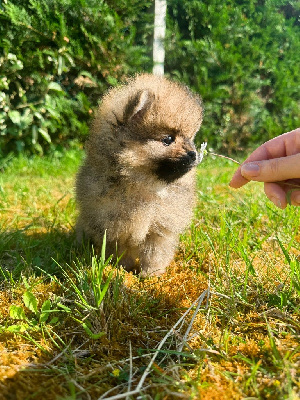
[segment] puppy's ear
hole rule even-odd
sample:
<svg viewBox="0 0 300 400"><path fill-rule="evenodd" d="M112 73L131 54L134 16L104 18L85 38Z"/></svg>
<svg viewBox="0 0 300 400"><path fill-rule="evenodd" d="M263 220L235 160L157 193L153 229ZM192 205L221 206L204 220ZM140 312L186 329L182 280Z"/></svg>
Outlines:
<svg viewBox="0 0 300 400"><path fill-rule="evenodd" d="M125 124L129 122L137 121L140 119L142 119L146 111L148 110L154 99L154 94L147 90L140 90L134 95L130 98L124 110L123 119Z"/></svg>

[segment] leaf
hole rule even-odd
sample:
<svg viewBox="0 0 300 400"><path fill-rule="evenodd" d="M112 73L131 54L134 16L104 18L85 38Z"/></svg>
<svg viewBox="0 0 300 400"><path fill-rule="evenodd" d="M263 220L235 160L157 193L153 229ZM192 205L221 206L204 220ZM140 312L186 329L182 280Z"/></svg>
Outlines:
<svg viewBox="0 0 300 400"><path fill-rule="evenodd" d="M41 309L42 313L43 311L47 311L51 309L51 302L48 298L42 305Z"/></svg>
<svg viewBox="0 0 300 400"><path fill-rule="evenodd" d="M79 75L88 77L93 83L97 84L97 80L95 78L90 72L86 71L81 71L80 75Z"/></svg>
<svg viewBox="0 0 300 400"><path fill-rule="evenodd" d="M276 236L276 239L279 244L282 251L289 265L291 265L291 259L288 252L283 245L278 236Z"/></svg>
<svg viewBox="0 0 300 400"><path fill-rule="evenodd" d="M38 132L39 130L39 132L45 140L49 143L51 143L51 138L47 130L43 129L44 128L39 128Z"/></svg>
<svg viewBox="0 0 300 400"><path fill-rule="evenodd" d="M70 308L66 306L61 303L57 303L57 306L61 308L65 311L69 313L71 312L71 309Z"/></svg>
<svg viewBox="0 0 300 400"><path fill-rule="evenodd" d="M101 263L103 264L105 263L106 247L106 241L107 237L106 230L105 230L103 238L102 246L101 251Z"/></svg>
<svg viewBox="0 0 300 400"><path fill-rule="evenodd" d="M64 92L64 91L60 85L58 83L54 82L50 82L48 86L48 90L53 90L59 92Z"/></svg>
<svg viewBox="0 0 300 400"><path fill-rule="evenodd" d="M23 300L26 307L31 311L35 313L39 312L38 311L37 307L38 303L37 299L33 294L31 291L26 291L23 295Z"/></svg>
<svg viewBox="0 0 300 400"><path fill-rule="evenodd" d="M21 116L20 112L16 110L11 110L13 111L9 111L8 114L9 117L14 124L19 124L21 121Z"/></svg>
<svg viewBox="0 0 300 400"><path fill-rule="evenodd" d="M58 320L58 317L53 317L49 322L50 325L54 325L57 321L58 323L59 318Z"/></svg>
<svg viewBox="0 0 300 400"><path fill-rule="evenodd" d="M28 329L29 326L26 324L22 324L18 325L14 324L15 325L12 325L5 329L9 332L15 333L24 332Z"/></svg>
<svg viewBox="0 0 300 400"><path fill-rule="evenodd" d="M46 322L49 316L49 312L51 308L51 302L48 298L43 304L41 308L41 312L40 317L39 319L41 323Z"/></svg>
<svg viewBox="0 0 300 400"><path fill-rule="evenodd" d="M10 317L14 319L26 320L26 316L23 307L20 306L12 305L9 310Z"/></svg>
<svg viewBox="0 0 300 400"><path fill-rule="evenodd" d="M38 131L38 129L36 125L32 125L32 143L35 144L37 143Z"/></svg>
<svg viewBox="0 0 300 400"><path fill-rule="evenodd" d="M97 302L97 307L101 307L100 306L106 293L108 289L113 275L113 271L111 271L103 287L102 289L101 287L101 293L99 298Z"/></svg>
<svg viewBox="0 0 300 400"><path fill-rule="evenodd" d="M107 82L112 86L116 86L118 84L118 80L114 77L109 75L107 77Z"/></svg>
<svg viewBox="0 0 300 400"><path fill-rule="evenodd" d="M61 75L64 70L65 66L65 62L63 57L61 56L59 56L58 59L58 75Z"/></svg>
<svg viewBox="0 0 300 400"><path fill-rule="evenodd" d="M96 334L93 333L90 329L85 322L82 322L81 324L85 331L88 335L91 338L95 340L96 340L104 336L105 334L105 332L100 332Z"/></svg>
<svg viewBox="0 0 300 400"><path fill-rule="evenodd" d="M37 112L34 112L34 116L40 120L43 120L44 118L41 113Z"/></svg>

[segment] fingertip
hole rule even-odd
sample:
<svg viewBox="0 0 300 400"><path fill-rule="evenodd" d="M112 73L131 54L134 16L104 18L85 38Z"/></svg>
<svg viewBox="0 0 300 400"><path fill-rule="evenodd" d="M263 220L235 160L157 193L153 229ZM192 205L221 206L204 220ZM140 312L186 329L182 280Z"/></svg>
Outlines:
<svg viewBox="0 0 300 400"><path fill-rule="evenodd" d="M281 198L283 199L281 199L276 197L270 197L269 200L277 207L281 209L285 209L287 205L286 199Z"/></svg>
<svg viewBox="0 0 300 400"><path fill-rule="evenodd" d="M300 190L294 190L291 194L291 204L295 206L300 206Z"/></svg>
<svg viewBox="0 0 300 400"><path fill-rule="evenodd" d="M276 183L265 183L264 186L264 190L266 195L271 202L277 207L281 209L285 209L287 207L287 203L286 194L282 188Z"/></svg>
<svg viewBox="0 0 300 400"><path fill-rule="evenodd" d="M234 189L238 189L240 187L234 178L232 178L232 179L229 183L229 187L233 188Z"/></svg>
<svg viewBox="0 0 300 400"><path fill-rule="evenodd" d="M230 182L229 181L229 186L232 188L237 189L241 187L247 183L250 182L242 176L239 168L235 173L232 178Z"/></svg>
<svg viewBox="0 0 300 400"><path fill-rule="evenodd" d="M233 177L229 183L229 187L234 188L232 189L237 189L238 187L238 186L235 179Z"/></svg>
<svg viewBox="0 0 300 400"><path fill-rule="evenodd" d="M240 175L240 166L235 172L230 181L229 184L230 187L235 189L239 187L237 185L238 179L238 178Z"/></svg>

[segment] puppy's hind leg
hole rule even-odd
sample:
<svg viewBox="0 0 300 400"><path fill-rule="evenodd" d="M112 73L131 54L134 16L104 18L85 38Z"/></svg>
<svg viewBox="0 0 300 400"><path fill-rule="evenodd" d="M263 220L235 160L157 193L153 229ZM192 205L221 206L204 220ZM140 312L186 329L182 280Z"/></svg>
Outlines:
<svg viewBox="0 0 300 400"><path fill-rule="evenodd" d="M153 233L147 235L146 240L143 247L140 252L141 276L158 276L164 273L166 269L170 263L172 261L177 243L177 237L168 235L163 236Z"/></svg>
<svg viewBox="0 0 300 400"><path fill-rule="evenodd" d="M83 229L84 224L82 220L81 216L79 216L75 227L76 237L77 244L82 244L84 240L85 236L84 227Z"/></svg>
<svg viewBox="0 0 300 400"><path fill-rule="evenodd" d="M140 273L139 256L138 248L136 247L124 246L126 247L118 247L117 251L117 255L120 259L119 263L127 272Z"/></svg>

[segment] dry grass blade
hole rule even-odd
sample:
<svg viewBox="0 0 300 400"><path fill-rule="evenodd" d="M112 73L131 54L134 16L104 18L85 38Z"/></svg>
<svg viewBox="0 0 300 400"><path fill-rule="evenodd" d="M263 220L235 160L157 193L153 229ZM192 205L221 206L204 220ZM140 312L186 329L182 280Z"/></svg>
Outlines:
<svg viewBox="0 0 300 400"><path fill-rule="evenodd" d="M105 394L101 396L98 400L118 400L130 396L138 394L142 391L144 383L147 377L151 370L153 364L155 360L166 341L169 337L175 330L178 326L186 317L195 305L198 304L197 308L198 310L206 295L209 295L209 289L206 289L192 304L188 309L166 334L159 344L144 372L139 382L134 390L123 393L109 397L102 397L106 395Z"/></svg>
<svg viewBox="0 0 300 400"><path fill-rule="evenodd" d="M200 300L201 297L203 302L203 300L208 291L208 289L207 288L189 308L176 323L168 332L165 336L160 343L151 360L143 374L137 386L137 390L139 391L141 390L145 380L150 371L153 364L159 352L168 338L175 330L179 324L183 321L190 311Z"/></svg>
<svg viewBox="0 0 300 400"><path fill-rule="evenodd" d="M208 154L222 158L228 159L229 160L239 165L241 165L241 163L234 159L227 156L222 155L214 153L210 151L209 152Z"/></svg>
<svg viewBox="0 0 300 400"><path fill-rule="evenodd" d="M130 359L130 367L129 371L128 388L128 392L132 391L131 390L131 386L133 374L133 366L132 353L132 349L131 340L129 343Z"/></svg>
<svg viewBox="0 0 300 400"><path fill-rule="evenodd" d="M178 350L180 353L187 341L188 336L191 330L195 319L198 313L200 307L203 302L204 298L207 296L208 299L210 295L210 291L209 286L200 296L198 299L198 303L194 313L192 317L191 321L184 335L182 342L179 347Z"/></svg>

